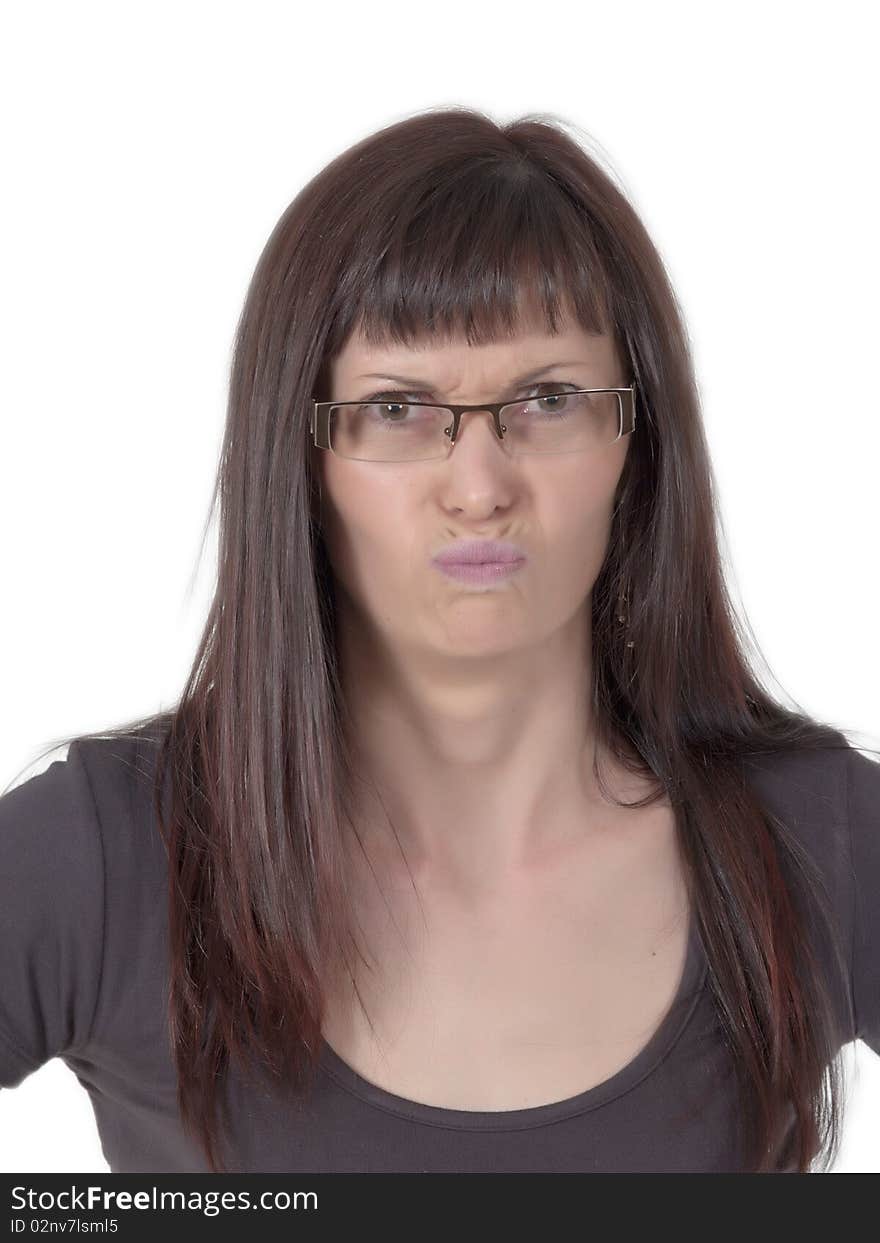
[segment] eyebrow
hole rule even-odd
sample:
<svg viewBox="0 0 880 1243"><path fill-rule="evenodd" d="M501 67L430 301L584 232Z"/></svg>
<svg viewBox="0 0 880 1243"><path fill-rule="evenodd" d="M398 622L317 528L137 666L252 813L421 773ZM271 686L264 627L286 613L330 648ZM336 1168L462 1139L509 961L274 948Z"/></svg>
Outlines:
<svg viewBox="0 0 880 1243"><path fill-rule="evenodd" d="M419 391L434 392L429 381L385 373L368 373L357 377L358 380L375 379L410 385ZM578 360L549 363L537 370L520 376L510 382L510 389L516 389L556 368L584 366L584 360Z"/></svg>

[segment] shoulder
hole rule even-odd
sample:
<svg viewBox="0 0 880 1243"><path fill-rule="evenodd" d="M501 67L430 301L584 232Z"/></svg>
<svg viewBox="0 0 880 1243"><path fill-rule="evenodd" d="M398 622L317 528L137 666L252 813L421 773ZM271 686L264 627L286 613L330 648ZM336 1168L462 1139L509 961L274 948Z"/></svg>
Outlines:
<svg viewBox="0 0 880 1243"><path fill-rule="evenodd" d="M64 755L53 759L43 770L19 782L0 796L0 853L8 898L21 897L11 890L16 878L21 882L32 872L35 883L40 877L46 885L54 878L75 877L95 883L98 874L96 866L101 857L101 834L95 796L94 777L80 743L76 741L69 744Z"/></svg>
<svg viewBox="0 0 880 1243"><path fill-rule="evenodd" d="M51 1057L88 1044L108 963L116 953L135 953L144 928L156 921L165 884L164 850L152 809L152 779L156 749L145 737L76 739L43 770L0 795L0 927L4 951L0 958L0 1086L11 1086Z"/></svg>
<svg viewBox="0 0 880 1243"><path fill-rule="evenodd" d="M817 897L814 885L817 880L833 912L835 922L845 941L851 937L852 915L852 874L848 792L852 747L840 733L832 745L820 747L805 746L777 754L748 758L745 767L747 781L757 795L763 810L769 814L777 848L782 848L781 862L790 876L795 872L806 881L811 892Z"/></svg>
<svg viewBox="0 0 880 1243"><path fill-rule="evenodd" d="M846 758L847 794L847 802L850 821L864 824L872 823L879 833L878 822L880 818L880 759L874 754L866 756L861 751L851 748Z"/></svg>
<svg viewBox="0 0 880 1243"><path fill-rule="evenodd" d="M155 779L160 743L153 736L140 733L116 738L90 738L73 742L68 758L81 768L88 786L104 859L108 925L118 941L122 927L149 920L165 893L167 874L167 851L160 832L155 799Z"/></svg>
<svg viewBox="0 0 880 1243"><path fill-rule="evenodd" d="M749 762L750 778L765 804L789 832L787 837L805 848L819 869L832 902L851 966L851 992L855 1024L854 1033L880 1054L880 762L871 754L865 754L840 734L839 744L817 751L809 749Z"/></svg>
<svg viewBox="0 0 880 1243"><path fill-rule="evenodd" d="M154 839L153 828L155 781L161 739L156 734L140 731L120 737L90 737L73 741L68 754L68 760L80 765L88 782L106 846L122 845L126 835L137 834L145 847Z"/></svg>
<svg viewBox="0 0 880 1243"><path fill-rule="evenodd" d="M91 777L81 751L72 742L64 758L53 760L48 767L0 796L0 922L4 951L0 959L0 1086L13 1086L44 1061L87 1038L98 990L102 957L105 898L105 855Z"/></svg>
<svg viewBox="0 0 880 1243"><path fill-rule="evenodd" d="M810 801L818 795L824 805L843 796L846 787L848 759L853 750L843 734L838 734L833 745L819 747L805 746L770 755L754 755L746 758L744 767L747 778L763 794L775 802L781 801L795 805L800 801Z"/></svg>
<svg viewBox="0 0 880 1243"><path fill-rule="evenodd" d="M70 742L64 754L54 759L43 770L19 782L0 796L0 846L7 864L38 854L41 866L48 871L126 846L136 836L147 846L151 833L151 814L158 745L154 736L140 733L116 737L81 737Z"/></svg>
<svg viewBox="0 0 880 1243"><path fill-rule="evenodd" d="M880 1055L880 763L856 750L847 758L847 819L849 830L851 879L854 924L852 945L854 1002L856 1018L856 1033L876 1054Z"/></svg>
<svg viewBox="0 0 880 1243"><path fill-rule="evenodd" d="M824 874L842 879L841 873L848 867L849 839L847 796L852 749L842 734L834 745L820 748L804 747L773 755L748 757L744 766L746 780L759 799L764 810L774 817L776 824L788 838L804 847L820 866Z"/></svg>
<svg viewBox="0 0 880 1243"><path fill-rule="evenodd" d="M789 825L817 838L820 843L834 836L841 845L849 846L854 827L862 827L873 818L876 823L880 798L880 760L867 756L840 734L834 745L817 749L804 748L778 755L749 757L745 765L746 778L768 809L781 817Z"/></svg>

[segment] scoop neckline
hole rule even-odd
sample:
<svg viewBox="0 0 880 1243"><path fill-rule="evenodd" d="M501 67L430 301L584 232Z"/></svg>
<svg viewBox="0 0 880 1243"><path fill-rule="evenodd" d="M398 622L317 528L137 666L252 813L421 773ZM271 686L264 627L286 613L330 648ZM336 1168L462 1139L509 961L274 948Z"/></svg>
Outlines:
<svg viewBox="0 0 880 1243"><path fill-rule="evenodd" d="M695 912L691 909L686 957L676 994L666 1014L647 1042L632 1060L608 1078L577 1094L560 1100L518 1109L487 1111L460 1110L419 1102L393 1093L366 1079L343 1059L323 1037L318 1065L330 1078L352 1095L372 1106L417 1123L467 1131L502 1131L527 1129L559 1121L604 1105L628 1091L651 1074L675 1046L689 1022L705 985L708 967L699 934Z"/></svg>

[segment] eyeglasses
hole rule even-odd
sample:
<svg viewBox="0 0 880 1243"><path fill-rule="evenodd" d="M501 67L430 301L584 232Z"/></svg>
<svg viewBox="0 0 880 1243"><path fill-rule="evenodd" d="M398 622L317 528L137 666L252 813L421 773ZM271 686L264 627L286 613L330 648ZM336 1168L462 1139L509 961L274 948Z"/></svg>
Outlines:
<svg viewBox="0 0 880 1243"><path fill-rule="evenodd" d="M636 423L635 399L636 381L625 387L557 391L515 402L448 406L392 400L397 394L389 392L385 401L314 401L309 429L316 447L328 449L342 457L362 461L418 461L448 458L457 437L462 414L477 411L491 413L495 433L512 455L579 453L597 452L634 431Z"/></svg>

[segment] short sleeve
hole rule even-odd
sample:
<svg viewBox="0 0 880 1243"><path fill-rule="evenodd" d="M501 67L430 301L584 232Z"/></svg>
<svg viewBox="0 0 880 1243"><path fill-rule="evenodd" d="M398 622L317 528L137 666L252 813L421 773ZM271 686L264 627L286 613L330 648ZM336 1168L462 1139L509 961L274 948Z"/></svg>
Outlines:
<svg viewBox="0 0 880 1243"><path fill-rule="evenodd" d="M853 748L848 755L847 806L851 845L854 894L853 992L857 1036L875 1052L880 1054L880 763L869 759Z"/></svg>
<svg viewBox="0 0 880 1243"><path fill-rule="evenodd" d="M0 797L0 1068L0 1087L13 1088L47 1060L87 1043L96 1006L101 977L104 911L104 867L101 831L93 790L79 741L73 741L66 756Z"/></svg>

